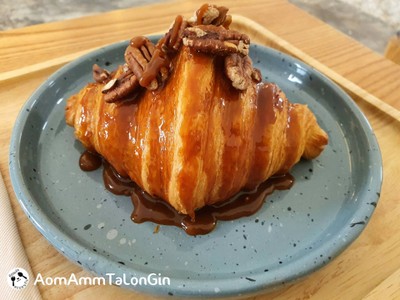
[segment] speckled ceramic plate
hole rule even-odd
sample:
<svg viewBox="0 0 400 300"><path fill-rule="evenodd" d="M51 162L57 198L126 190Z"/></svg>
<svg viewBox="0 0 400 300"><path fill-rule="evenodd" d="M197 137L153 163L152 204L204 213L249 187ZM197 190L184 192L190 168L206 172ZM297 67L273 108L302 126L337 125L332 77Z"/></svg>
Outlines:
<svg viewBox="0 0 400 300"><path fill-rule="evenodd" d="M130 221L132 206L129 197L115 196L104 189L101 170L87 173L79 170L78 159L84 148L74 138L73 129L67 126L64 120L64 109L67 98L92 80L91 68L94 63L111 70L121 63L127 43L119 43L95 51L65 66L48 78L24 105L15 125L12 137L10 153L10 169L13 186L23 209L40 232L66 257L96 274L115 279L124 275L129 288L160 295L200 296L207 297L250 295L290 282L327 264L350 244L364 229L374 210L378 200L382 181L381 156L375 137L367 121L348 95L321 74L297 60L274 50L259 46L251 46L251 56L256 67L261 70L265 80L276 82L293 102L307 103L329 135L329 144L320 157L311 161L302 161L291 170L296 182L290 190L274 192L267 200L261 210L252 216L233 221L219 222L217 229L208 235L193 237L174 227L162 226L157 234L153 233L156 225L152 223L136 224ZM138 284L134 278L146 277L153 273L154 279L169 277L170 285L164 280L164 285Z"/></svg>

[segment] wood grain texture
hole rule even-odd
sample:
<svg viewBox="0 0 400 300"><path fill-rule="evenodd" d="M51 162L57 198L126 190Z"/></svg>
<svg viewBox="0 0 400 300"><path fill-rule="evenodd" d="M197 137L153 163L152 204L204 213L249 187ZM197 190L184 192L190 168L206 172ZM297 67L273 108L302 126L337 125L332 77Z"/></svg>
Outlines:
<svg viewBox="0 0 400 300"><path fill-rule="evenodd" d="M400 30L396 35L391 38L388 43L385 50L385 54L384 54L386 58L398 64L400 64Z"/></svg>
<svg viewBox="0 0 400 300"><path fill-rule="evenodd" d="M365 230L355 242L331 263L298 282L265 295L249 298L258 300L267 299L399 299L400 275L400 206L397 199L400 194L397 176L400 165L398 150L400 143L400 123L395 116L387 114L385 105L382 109L377 109L373 102L379 101L400 109L400 66L371 51L285 1L279 0L249 0L245 1L219 1L219 5L231 6L231 12L245 16L259 23L275 36L275 40L270 40L263 35L256 36L256 32L250 32L252 39L289 51L296 49L306 58L311 58L316 68L321 67L351 84L349 90L356 90L354 99L370 121L381 147L384 167L384 179L380 201L373 216ZM22 105L33 91L66 60L55 64L49 62L107 44L139 35L165 30L175 15L180 14L188 16L204 2L187 0L111 12L102 15L55 23L39 25L0 33L0 77L6 75L0 82L0 99L2 106L0 113L0 168L10 195L20 234L34 273L40 273L44 276L68 276L72 273L85 277L88 273L59 254L32 225L18 204L11 187L8 169L8 151L13 124ZM107 299L111 298L126 299L156 299L151 296L138 294L113 286L39 286L43 299ZM21 73L21 68L28 68L42 63L41 66Z"/></svg>
<svg viewBox="0 0 400 300"><path fill-rule="evenodd" d="M234 16L235 23L233 24L233 28L247 33L252 37L252 41L258 43L263 44L281 51L299 59L304 62L313 67L328 77L342 87L345 91L351 95L353 99L361 99L374 107L391 116L400 122L400 111L378 98L369 93L362 88L327 66L319 62L319 61L272 32L261 25L243 16Z"/></svg>

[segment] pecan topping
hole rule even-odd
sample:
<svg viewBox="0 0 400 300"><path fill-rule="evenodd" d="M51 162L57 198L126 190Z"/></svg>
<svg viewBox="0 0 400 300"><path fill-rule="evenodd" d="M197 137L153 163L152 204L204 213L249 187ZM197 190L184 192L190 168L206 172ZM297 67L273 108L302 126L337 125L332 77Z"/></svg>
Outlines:
<svg viewBox="0 0 400 300"><path fill-rule="evenodd" d="M197 25L213 25L218 26L222 25L226 28L228 28L232 20L231 16L226 14L229 9L223 6L219 7L215 5L204 4L196 11L195 15L189 21L190 25L194 26Z"/></svg>
<svg viewBox="0 0 400 300"><path fill-rule="evenodd" d="M105 101L110 103L138 96L143 87L155 91L168 78L174 57L178 52L182 44L199 52L223 56L225 74L232 81L232 86L239 90L246 90L253 81L257 83L262 81L260 70L253 68L251 59L248 55L249 51L250 40L248 36L233 30L228 30L232 19L226 7L206 4L196 11L195 16L188 20L179 15L175 19L173 24L163 38L161 38L155 46L148 38L141 36L133 38L125 52L125 64L121 68L119 77L109 73L97 65L93 65L93 76L96 81L104 84L102 91Z"/></svg>
<svg viewBox="0 0 400 300"><path fill-rule="evenodd" d="M159 84L157 77L162 81L166 80L168 73L167 64L168 66L168 60L154 45L148 38L140 36L132 39L130 44L125 51L125 59L129 68L138 79L140 85L150 90L154 90L158 88Z"/></svg>
<svg viewBox="0 0 400 300"><path fill-rule="evenodd" d="M106 70L102 68L96 64L94 64L92 68L93 79L97 82L100 83L102 83L106 81L110 78L110 73Z"/></svg>
<svg viewBox="0 0 400 300"><path fill-rule="evenodd" d="M111 79L108 83L103 86L102 92L104 95L104 100L108 103L113 103L122 99L130 95L134 92L139 90L139 82L136 76L129 70L120 75L118 78Z"/></svg>
<svg viewBox="0 0 400 300"><path fill-rule="evenodd" d="M125 60L130 69L134 74L138 78L142 78L144 72L151 59L155 49L155 47L150 40L145 37L139 36L141 37L136 37L131 40L130 44L127 48L125 54ZM151 90L157 89L158 83L156 79L154 79L145 87Z"/></svg>
<svg viewBox="0 0 400 300"><path fill-rule="evenodd" d="M251 59L247 56L242 56L236 53L230 55L225 58L225 72L227 76L232 82L233 87L239 90L245 90L251 84L252 80L252 75L253 71Z"/></svg>
<svg viewBox="0 0 400 300"><path fill-rule="evenodd" d="M198 26L186 28L183 33L183 44L193 48L198 51L208 53L222 55L226 55L232 53L239 53L243 55L248 55L250 40L247 35L238 32L233 30L228 30L221 26L217 27L212 25L198 25Z"/></svg>

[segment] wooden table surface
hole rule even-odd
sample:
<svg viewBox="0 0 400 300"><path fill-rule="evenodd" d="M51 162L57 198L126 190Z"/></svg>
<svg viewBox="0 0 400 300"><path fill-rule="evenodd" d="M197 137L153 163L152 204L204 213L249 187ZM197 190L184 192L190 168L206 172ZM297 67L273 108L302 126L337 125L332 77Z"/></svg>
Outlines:
<svg viewBox="0 0 400 300"><path fill-rule="evenodd" d="M350 89L359 91L353 95L356 102L366 115L375 132L382 151L384 170L384 179L380 201L371 220L359 238L331 263L298 282L253 299L400 299L400 209L399 200L400 190L397 178L400 167L400 119L396 117L400 108L400 67L283 0L249 0L245 1L218 1L218 5L230 6L231 13L241 15L256 21L278 37L281 44L291 47L330 75L346 81ZM205 1L183 0L110 12L100 15L0 32L0 170L4 177L11 200L21 237L33 271L47 277L63 276L68 277L72 272L79 276L88 276L86 272L59 254L32 225L18 204L11 186L8 167L8 155L11 132L19 110L28 97L45 79L65 62L90 49L140 35L167 30L175 15L182 14L188 17ZM113 297L117 299L155 299L151 296L139 294L114 286L38 286L44 299L107 299Z"/></svg>

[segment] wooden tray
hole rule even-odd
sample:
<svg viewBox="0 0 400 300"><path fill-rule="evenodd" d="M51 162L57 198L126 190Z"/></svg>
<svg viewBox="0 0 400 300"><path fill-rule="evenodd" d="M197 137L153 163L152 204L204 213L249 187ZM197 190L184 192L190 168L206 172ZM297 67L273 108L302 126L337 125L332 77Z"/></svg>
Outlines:
<svg viewBox="0 0 400 300"><path fill-rule="evenodd" d="M357 103L366 115L374 129L382 151L385 177L380 202L368 226L359 239L335 260L328 265L297 284L254 299L266 299L280 297L284 299L314 296L323 299L332 298L333 290L337 298L345 297L355 292L367 299L373 299L377 294L381 298L386 296L391 298L400 297L400 271L399 267L400 245L398 234L400 227L400 206L397 201L400 189L395 179L400 166L400 160L397 150L400 144L400 114L398 110L363 89L285 40L250 19L235 14L232 27L248 34L254 42L272 47L298 58L323 73L344 88ZM92 48L59 57L0 74L0 91L2 96L16 101L8 101L3 108L4 118L1 122L3 130L0 136L0 142L8 145L12 125L22 104L39 83L60 66L94 49ZM35 229L20 208L13 193L8 174L4 174L21 235L24 244L34 272L40 272L48 276L69 276L72 272L79 276L87 276L87 273L61 256ZM111 297L128 298L134 295L135 299L151 299L151 296L139 295L113 286L92 286L88 287L78 286L66 288L61 286L41 286L40 290L45 298L62 298L75 295L82 298ZM1 166L7 165L7 150L1 149Z"/></svg>

